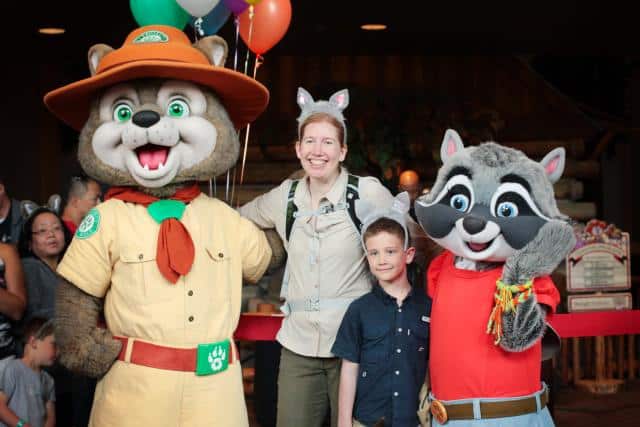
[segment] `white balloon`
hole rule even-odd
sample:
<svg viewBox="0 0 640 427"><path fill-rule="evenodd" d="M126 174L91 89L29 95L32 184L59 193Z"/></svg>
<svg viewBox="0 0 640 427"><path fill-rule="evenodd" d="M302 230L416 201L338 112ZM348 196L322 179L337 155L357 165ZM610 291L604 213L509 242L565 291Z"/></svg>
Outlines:
<svg viewBox="0 0 640 427"><path fill-rule="evenodd" d="M179 5L185 10L193 16L198 18L207 15L221 0L176 0Z"/></svg>

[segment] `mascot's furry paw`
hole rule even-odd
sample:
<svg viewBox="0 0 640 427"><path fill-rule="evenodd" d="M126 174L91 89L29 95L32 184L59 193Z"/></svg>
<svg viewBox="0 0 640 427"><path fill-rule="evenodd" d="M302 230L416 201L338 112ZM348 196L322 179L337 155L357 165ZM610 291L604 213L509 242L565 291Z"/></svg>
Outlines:
<svg viewBox="0 0 640 427"><path fill-rule="evenodd" d="M502 280L505 284L521 284L532 278L550 274L565 258L575 245L575 238L572 226L561 220L552 220L545 224L539 231L534 239L507 259L505 263Z"/></svg>
<svg viewBox="0 0 640 427"><path fill-rule="evenodd" d="M545 327L545 312L537 302L535 295L534 293L530 297L516 307L517 311L503 314L502 321L503 334L499 345L505 350L513 352L517 352L525 350L532 346L543 335Z"/></svg>
<svg viewBox="0 0 640 427"><path fill-rule="evenodd" d="M97 327L98 318L102 310L103 300L89 295L63 279L59 284L56 293L56 340L60 350L60 362L70 370L92 377L102 377L112 365L121 349L121 343L113 338L110 332L106 329Z"/></svg>
<svg viewBox="0 0 640 427"><path fill-rule="evenodd" d="M263 230L265 234L272 251L272 255L270 263L268 269L270 272L274 270L283 265L286 259L286 252L282 241L275 229L267 229Z"/></svg>

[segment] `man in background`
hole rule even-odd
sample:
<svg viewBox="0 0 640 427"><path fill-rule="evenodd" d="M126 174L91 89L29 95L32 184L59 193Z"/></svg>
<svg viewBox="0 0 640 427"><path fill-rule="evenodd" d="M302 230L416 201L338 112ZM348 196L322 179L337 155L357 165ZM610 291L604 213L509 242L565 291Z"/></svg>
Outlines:
<svg viewBox="0 0 640 427"><path fill-rule="evenodd" d="M101 201L101 189L99 184L94 180L84 175L82 176L74 176L71 178L67 194L66 203L62 216L63 221L65 225L69 230L72 236L74 235L78 226L86 214Z"/></svg>

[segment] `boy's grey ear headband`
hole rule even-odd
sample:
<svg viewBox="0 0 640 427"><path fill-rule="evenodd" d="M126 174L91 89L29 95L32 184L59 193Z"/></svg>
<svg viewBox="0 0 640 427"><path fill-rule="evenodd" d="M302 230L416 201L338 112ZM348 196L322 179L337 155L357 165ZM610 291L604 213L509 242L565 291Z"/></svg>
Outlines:
<svg viewBox="0 0 640 427"><path fill-rule="evenodd" d="M379 208L368 202L361 199L356 200L355 205L356 215L362 220L361 236L363 236L370 225L379 219L383 218L387 218L396 222L404 229L404 249L406 250L409 246L409 236L406 222L406 218L410 208L410 199L407 191L397 194L391 206L384 208ZM365 248L364 238L362 238L362 244Z"/></svg>
<svg viewBox="0 0 640 427"><path fill-rule="evenodd" d="M344 133L343 144L346 145L347 135L345 120L343 115L343 111L349 104L349 93L347 89L343 89L333 94L328 101L324 100L314 101L313 97L303 88L299 86L296 101L301 110L299 117L297 118L298 124L298 137L301 137L300 131L302 126L308 118L310 116L317 113L325 113L335 118L342 125Z"/></svg>

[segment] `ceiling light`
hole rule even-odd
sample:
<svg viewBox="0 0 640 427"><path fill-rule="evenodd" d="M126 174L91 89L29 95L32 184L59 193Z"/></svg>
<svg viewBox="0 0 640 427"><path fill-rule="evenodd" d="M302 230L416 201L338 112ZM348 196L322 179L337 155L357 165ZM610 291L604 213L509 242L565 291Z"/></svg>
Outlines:
<svg viewBox="0 0 640 427"><path fill-rule="evenodd" d="M372 31L377 31L384 30L388 27L384 24L364 24L359 27L363 30Z"/></svg>
<svg viewBox="0 0 640 427"><path fill-rule="evenodd" d="M38 32L42 34L49 35L57 35L65 33L65 29L64 28L54 27L44 27L38 29Z"/></svg>

